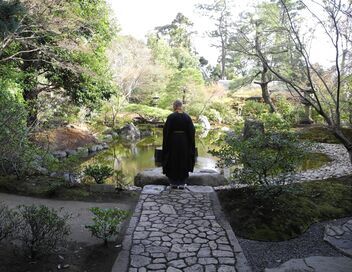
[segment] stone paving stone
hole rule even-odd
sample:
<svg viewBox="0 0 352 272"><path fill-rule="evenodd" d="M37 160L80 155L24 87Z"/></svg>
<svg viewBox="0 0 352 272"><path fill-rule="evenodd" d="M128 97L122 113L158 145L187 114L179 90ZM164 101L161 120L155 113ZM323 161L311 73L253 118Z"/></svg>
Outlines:
<svg viewBox="0 0 352 272"><path fill-rule="evenodd" d="M352 259L345 257L329 257L317 256L313 256L302 259L292 259L288 261L276 268L266 269L265 268L265 272L277 272L296 271L319 272L350 272L352 267Z"/></svg>
<svg viewBox="0 0 352 272"><path fill-rule="evenodd" d="M249 267L243 270L235 269L237 261L236 249L239 245L233 242L228 234L228 226L224 229L222 221L218 221L217 216L213 208L214 201L211 195L212 188L204 187L199 188L195 186L190 190L169 190L162 186L154 188L150 186L143 190L139 203L139 218L130 234L131 239L129 252L128 269L122 272L132 271L134 272L151 271L177 272L181 271L192 272L211 272L250 271Z"/></svg>
<svg viewBox="0 0 352 272"><path fill-rule="evenodd" d="M334 247L345 254L351 257L352 257L352 220L350 220L345 223L341 225L331 225L329 224L325 227L324 240L331 244Z"/></svg>

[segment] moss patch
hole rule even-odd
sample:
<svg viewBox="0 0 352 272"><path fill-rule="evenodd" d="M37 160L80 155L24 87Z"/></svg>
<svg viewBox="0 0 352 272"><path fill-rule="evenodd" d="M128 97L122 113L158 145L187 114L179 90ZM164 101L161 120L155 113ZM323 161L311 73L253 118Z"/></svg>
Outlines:
<svg viewBox="0 0 352 272"><path fill-rule="evenodd" d="M275 241L291 239L303 233L312 223L348 216L352 215L352 176L344 178L293 184L285 187L274 187L266 191L261 190L253 187L220 191L218 193L219 199L227 217L236 234L242 237L255 240L262 240Z"/></svg>
<svg viewBox="0 0 352 272"><path fill-rule="evenodd" d="M327 129L326 127L318 126L310 126L306 127L303 127L294 129L297 131L297 132L300 139L305 140L316 142L325 143L340 144L340 141L334 136L332 132ZM348 128L343 128L342 130L345 134L345 135L351 139L352 139L352 129Z"/></svg>
<svg viewBox="0 0 352 272"><path fill-rule="evenodd" d="M89 192L89 185L84 184L74 187L70 187L66 185L66 182L59 178L45 177L46 176L29 177L23 180L19 180L14 176L0 176L0 192L30 196L66 200L79 200L86 201L107 202L117 200L122 201L126 200L128 202L138 200L139 193L131 191L117 191L113 193L107 193Z"/></svg>

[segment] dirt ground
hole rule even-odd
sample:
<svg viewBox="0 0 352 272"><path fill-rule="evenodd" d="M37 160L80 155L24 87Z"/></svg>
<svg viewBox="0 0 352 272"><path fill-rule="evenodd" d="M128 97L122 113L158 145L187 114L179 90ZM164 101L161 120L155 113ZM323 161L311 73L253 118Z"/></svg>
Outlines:
<svg viewBox="0 0 352 272"><path fill-rule="evenodd" d="M79 147L98 143L98 141L94 135L87 129L72 125L72 127L62 127L45 131L43 132L38 132L32 135L31 136L32 141L41 146L45 148L48 148L53 151L59 150L74 149Z"/></svg>
<svg viewBox="0 0 352 272"><path fill-rule="evenodd" d="M120 243L125 227L126 229L127 221L122 227L121 235L116 241L109 243L108 249L102 245L102 241L91 236L89 231L85 229L85 225L90 225L92 216L88 209L92 207L111 208L116 208L133 211L136 204L136 198L128 199L124 198L113 202L93 202L53 200L8 194L0 193L0 201L12 208L22 204L27 205L35 204L36 205L43 205L60 210L61 213L68 213L72 215L69 223L71 227L71 232L69 239L68 246L58 249L55 253L35 261L31 260L20 251L17 246L10 241L0 243L0 272L43 272L63 270L69 272L93 272L97 271L101 272L110 271L113 264L120 250Z"/></svg>

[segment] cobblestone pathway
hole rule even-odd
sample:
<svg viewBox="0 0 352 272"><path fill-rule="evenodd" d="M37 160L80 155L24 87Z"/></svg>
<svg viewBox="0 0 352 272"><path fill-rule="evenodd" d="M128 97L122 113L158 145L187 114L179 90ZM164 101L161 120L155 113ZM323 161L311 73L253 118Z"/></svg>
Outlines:
<svg viewBox="0 0 352 272"><path fill-rule="evenodd" d="M236 238L227 222L223 217L219 209L219 204L215 193L210 187L199 190L195 186L190 190L165 190L165 187L159 186L160 191L146 190L142 193L134 215L132 218L123 243L123 249L113 268L113 272L125 272L159 271L176 272L180 271L193 272L206 272L251 271Z"/></svg>

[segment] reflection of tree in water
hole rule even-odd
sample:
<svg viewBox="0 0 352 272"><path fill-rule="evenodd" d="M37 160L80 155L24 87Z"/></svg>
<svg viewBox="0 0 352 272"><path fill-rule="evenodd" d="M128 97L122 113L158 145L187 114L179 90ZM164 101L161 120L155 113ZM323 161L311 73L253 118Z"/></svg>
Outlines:
<svg viewBox="0 0 352 272"><path fill-rule="evenodd" d="M131 184L132 183L135 175L142 170L155 167L154 158L154 152L155 148L161 146L162 140L162 133L161 129L156 129L153 136L147 137L136 143L116 142L111 143L109 149L98 153L88 160L85 164L101 164L113 167L114 170L121 170ZM201 138L197 134L196 143L201 157L199 164L203 167L210 165L214 162L214 158L208 153L208 150L213 148L219 137L218 132L210 131L205 138Z"/></svg>

